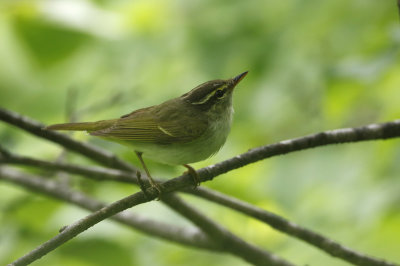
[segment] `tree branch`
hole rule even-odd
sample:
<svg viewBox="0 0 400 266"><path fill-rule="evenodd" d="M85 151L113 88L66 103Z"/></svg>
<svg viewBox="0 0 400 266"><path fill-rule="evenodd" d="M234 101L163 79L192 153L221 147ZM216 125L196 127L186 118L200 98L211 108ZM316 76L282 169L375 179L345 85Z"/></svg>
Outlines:
<svg viewBox="0 0 400 266"><path fill-rule="evenodd" d="M394 138L400 136L400 120L381 124L373 124L362 127L341 129L323 132L291 140L282 141L278 143L253 149L248 152L214 165L198 170L199 175L202 181L211 180L216 176L223 173L266 158L291 152L327 145L370 140ZM339 257L353 263L370 259L373 264L375 259L358 253L319 235L308 234L308 232L300 230L302 233L298 232L297 237L326 251L333 256ZM262 215L254 213L251 209L243 210L241 206L235 206L227 204L228 206L235 209L246 213L256 218L268 223L268 216L266 212ZM216 193L201 187L201 192L192 191L191 193L200 196L216 201ZM274 223L278 221L270 220L269 224L273 227L280 230ZM285 228L296 231L283 223L280 229ZM227 201L222 196L219 201ZM298 230L302 228L295 226ZM325 244L330 242L331 245ZM132 178L132 176L124 178ZM124 181L130 182L128 179Z"/></svg>
<svg viewBox="0 0 400 266"><path fill-rule="evenodd" d="M86 156L91 159L118 169L136 172L138 171L130 165L111 154L103 151L88 144L84 144L77 142L65 135L55 132L42 129L44 125L13 112L0 108L0 120L7 122L25 130L37 136L50 140L59 144L68 149L72 148L72 150ZM186 204L185 206L186 212L181 214L185 217L190 220L192 216L200 215L200 212ZM242 250L237 250L239 252L232 254L243 258L248 259L246 252L251 249L255 250L259 249L250 245L244 246ZM177 198L174 204L170 204L166 201L172 200L177 195L170 195L165 199L160 199L169 206L174 206L175 210L183 207L174 205L183 202ZM216 229L220 227L218 224L210 221L207 225L197 224L204 232L205 226L212 226ZM184 187L191 183L190 177L187 174L181 183ZM272 256L268 253L265 253L266 261L270 261L268 258ZM151 193L155 192L154 188L150 188ZM97 149L101 151L101 153L96 153ZM208 237L214 238L213 234ZM234 235L232 234L226 237L231 237ZM203 219L207 217L203 215ZM75 236L74 234L71 238ZM274 261L275 259L270 260Z"/></svg>
<svg viewBox="0 0 400 266"><path fill-rule="evenodd" d="M256 248L250 244L237 237L221 226L217 227L213 226L213 221L199 213L195 213L191 212L190 220L194 222L196 225L201 226L204 231L209 235L214 236L220 247L224 247L224 249L228 251L232 254L240 253L244 255L244 259L249 262L255 265L293 265L288 262L283 260L276 255L270 254L267 257L266 251ZM187 203L184 202L180 199L175 197L171 198L167 201L167 204L172 204L180 206L180 208L175 210L182 214L186 213L190 207ZM180 204L176 204L176 200L180 200L182 202ZM169 194L164 196L169 198Z"/></svg>
<svg viewBox="0 0 400 266"><path fill-rule="evenodd" d="M362 254L320 234L303 227L271 212L266 211L248 203L215 191L205 190L200 187L192 193L195 194L226 207L233 209L252 217L269 225L273 228L290 236L294 237L312 245L334 257L337 257L355 265L372 266L394 266L395 264L387 261Z"/></svg>
<svg viewBox="0 0 400 266"><path fill-rule="evenodd" d="M1 108L0 109L0 120L20 128L32 134L56 143L76 153L81 154L94 161L98 162L103 165L113 168L122 169L132 171L138 171L133 166L121 160L111 153L107 151L92 145L74 140L68 136L57 131L43 130L44 124L43 124L14 112Z"/></svg>
<svg viewBox="0 0 400 266"><path fill-rule="evenodd" d="M133 214L126 211L117 214L110 218L132 228L143 232L147 234L178 243L208 250L221 250L207 235L195 228L186 228L174 226L164 223L155 221L144 217L137 214ZM106 206L105 204L90 197L82 193L73 190L54 181L45 179L34 175L24 173L7 168L0 167L0 179L16 184L25 188L75 205L90 211L96 211Z"/></svg>
<svg viewBox="0 0 400 266"><path fill-rule="evenodd" d="M393 265L382 260L365 255L344 246L322 235L287 220L282 217L267 211L261 209L247 203L221 193L207 189L203 187L199 187L196 189L184 189L183 191L203 198L213 202L240 212L259 220L282 232L299 239L316 247L334 257L340 258L356 265ZM40 167L46 169L62 170L67 172L81 175L98 180L104 180L126 182L131 183L133 178L130 173L117 170L106 169L97 167L93 168L64 164L47 162L15 155L4 150L0 147L0 163L3 162L13 164L19 164Z"/></svg>
<svg viewBox="0 0 400 266"><path fill-rule="evenodd" d="M27 166L39 168L46 170L51 170L67 172L67 173L80 175L97 181L116 181L131 184L137 184L137 177L133 173L125 171L109 168L90 166L81 166L60 162L52 162L41 160L36 159L24 156L20 156L12 153L6 150L0 145L0 164L10 164Z"/></svg>
<svg viewBox="0 0 400 266"><path fill-rule="evenodd" d="M260 160L274 156L296 151L332 144L336 144L361 141L383 139L398 137L400 134L400 120L381 124L373 124L362 127L341 129L323 132L291 140L282 141L278 143L253 149L248 152L234 157L230 159L202 169L198 170L199 177L202 181L211 180L218 175ZM367 256L363 255L357 256L357 252L352 252L348 249L344 247L337 249L341 245L332 244L331 246L322 243L327 243L324 239L319 239L323 242L318 243L318 240L314 241L320 248L325 249L335 246L337 248L328 252L344 259L347 257L349 261L363 260ZM187 176L181 176L184 187L191 183ZM310 242L313 237L306 237L303 240ZM0 108L0 120L4 115ZM164 185L169 186L169 181ZM204 195L204 188L202 193L197 193ZM177 178L170 181L175 182ZM328 239L328 242L335 243ZM376 259L371 258L372 261Z"/></svg>
<svg viewBox="0 0 400 266"><path fill-rule="evenodd" d="M247 152L213 165L197 170L202 181L212 180L214 177L227 172L267 158L292 152L328 145L373 140L395 138L400 136L400 120L396 120L391 122L376 124L371 124L363 127L336 129L289 140L285 140L274 144L262 146L252 149ZM93 160L120 170L137 171L137 170L111 153L107 152L88 144L81 143L72 139L65 135L54 131L42 130L44 125L13 112L0 108L0 120L4 121L27 131L37 136L50 140L59 144L66 148L86 156Z"/></svg>
<svg viewBox="0 0 400 266"><path fill-rule="evenodd" d="M245 153L236 156L232 158L210 166L201 169L197 171L201 177L201 181L211 180L216 176L247 165L262 160L275 156L281 155L297 151L335 144L341 144L355 142L375 140L384 140L392 138L396 138L400 136L400 120L396 120L391 122L376 124L372 124L365 126L353 128L346 128L327 131L309 135L302 137L289 140L285 140L277 143L263 146L252 149Z"/></svg>
<svg viewBox="0 0 400 266"><path fill-rule="evenodd" d="M103 220L127 209L154 199L158 196L158 192L152 188L148 188L145 194L141 191L117 201L100 209L76 222L68 226L59 234L10 264L15 266L22 265L26 265L35 261L73 238L84 231ZM200 222L205 222L200 226L209 235L213 232L213 240L218 246L218 248L236 255L256 265L288 266L292 264L266 251L260 249L252 245L247 243L220 226L216 227L214 222L199 212L194 212L192 208L177 197L172 197L167 201L170 205L179 206L178 213L190 214L190 218L198 227ZM17 177L12 171L0 168L0 176L16 179ZM173 186L167 186L161 185L164 193L169 193L174 190ZM163 194L163 198L174 195ZM234 243L233 247L230 243ZM182 202L175 202L178 200Z"/></svg>

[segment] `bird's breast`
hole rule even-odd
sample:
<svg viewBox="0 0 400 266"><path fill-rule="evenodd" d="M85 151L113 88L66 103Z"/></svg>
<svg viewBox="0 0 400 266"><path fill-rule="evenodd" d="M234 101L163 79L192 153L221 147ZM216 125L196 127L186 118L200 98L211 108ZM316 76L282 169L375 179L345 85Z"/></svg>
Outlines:
<svg viewBox="0 0 400 266"><path fill-rule="evenodd" d="M224 144L230 131L233 110L232 110L228 112L227 111L224 117L220 117L210 118L207 128L200 137L190 142L184 143L157 144L151 143L136 143L132 146L138 151L143 152L143 156L162 163L179 165L180 164L186 164L201 161L211 156L220 150L220 149Z"/></svg>

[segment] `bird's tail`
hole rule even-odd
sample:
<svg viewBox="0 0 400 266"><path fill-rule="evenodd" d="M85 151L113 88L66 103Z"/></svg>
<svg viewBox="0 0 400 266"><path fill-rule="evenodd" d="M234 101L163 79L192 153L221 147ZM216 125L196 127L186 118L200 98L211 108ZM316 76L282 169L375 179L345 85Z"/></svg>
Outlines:
<svg viewBox="0 0 400 266"><path fill-rule="evenodd" d="M51 130L58 130L79 131L86 131L90 132L99 130L107 128L113 125L117 120L118 119L114 119L110 120L103 120L95 122L90 122L70 123L56 124L45 127L44 129Z"/></svg>

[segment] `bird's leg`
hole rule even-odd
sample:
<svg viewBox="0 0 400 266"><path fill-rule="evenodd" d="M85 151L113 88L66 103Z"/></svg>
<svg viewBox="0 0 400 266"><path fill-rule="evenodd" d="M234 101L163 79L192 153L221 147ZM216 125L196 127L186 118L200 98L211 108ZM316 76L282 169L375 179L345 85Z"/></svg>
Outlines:
<svg viewBox="0 0 400 266"><path fill-rule="evenodd" d="M145 195L145 196L148 200L150 198L148 194L147 193L145 184L142 179L141 177L141 173L140 171L136 171L136 175L138 182L139 186L141 190Z"/></svg>
<svg viewBox="0 0 400 266"><path fill-rule="evenodd" d="M194 188L195 188L200 185L200 179L198 174L194 168L187 164L183 164L184 167L188 169L187 173L191 176L194 184Z"/></svg>
<svg viewBox="0 0 400 266"><path fill-rule="evenodd" d="M160 185L152 179L152 178L147 167L144 162L143 158L142 157L142 152L139 152L135 151L135 152L139 159L147 175L149 183L150 183L152 187L153 187L158 191L158 195L161 195L162 191ZM146 194L145 189L142 188L145 186L141 185L140 186L141 188L144 193Z"/></svg>

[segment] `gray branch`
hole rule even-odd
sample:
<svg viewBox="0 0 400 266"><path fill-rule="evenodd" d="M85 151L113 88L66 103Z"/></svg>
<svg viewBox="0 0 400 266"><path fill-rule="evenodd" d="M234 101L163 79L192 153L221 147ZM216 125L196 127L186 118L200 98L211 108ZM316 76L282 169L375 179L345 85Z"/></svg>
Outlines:
<svg viewBox="0 0 400 266"><path fill-rule="evenodd" d="M371 257L360 253L342 245L322 235L287 220L282 217L270 212L263 210L252 205L221 193L207 189L203 187L199 187L196 189L185 189L181 191L195 195L245 214L261 221L282 232L299 239L318 248L332 256L340 258L356 265L393 265L382 260ZM117 170L97 167L86 167L78 166L62 163L53 163L15 155L1 148L0 145L0 163L19 164L47 169L60 170L90 178L103 181L115 181L132 183L133 177L131 173Z"/></svg>
<svg viewBox="0 0 400 266"><path fill-rule="evenodd" d="M400 136L400 120L396 120L391 122L376 124L372 124L365 126L353 128L346 128L327 131L289 140L285 140L274 144L262 146L252 149L245 153L236 156L232 158L199 170L198 171L201 176L202 181L211 180L216 176L247 165L262 160L275 156L281 155L297 151L335 144L339 144L375 140L384 140L392 138L396 138Z"/></svg>
<svg viewBox="0 0 400 266"><path fill-rule="evenodd" d="M274 156L325 145L371 140L394 138L400 136L400 120L381 124L374 124L363 127L343 129L328 131L291 140L283 141L278 143L257 148L228 160L219 163L199 170L198 171L199 176L202 181L211 180L218 175L260 160ZM298 237L326 251L330 254L359 265L395 265L395 264L372 258L355 252L315 233L306 230L279 217L276 217L262 210L258 210L264 213L248 209L244 210L240 204L226 204L230 207L239 210L270 224L273 227L285 232L284 228L294 236ZM185 175L168 181L163 184L164 191L174 191L184 189L191 184L190 176ZM213 200L227 203L227 198L213 195L212 191L202 189L197 192L191 192ZM0 108L0 119L2 119L2 113ZM214 224L214 230L219 227ZM190 214L186 213L186 217L190 217ZM197 221L190 219L196 224ZM175 206L177 211L180 209ZM171 199L171 202L177 202ZM148 193L153 193L153 190ZM180 208L185 207L181 205ZM292 227L287 225L293 225Z"/></svg>
<svg viewBox="0 0 400 266"><path fill-rule="evenodd" d="M0 119L35 135L55 142L68 149L70 149L100 163L111 167L136 173L138 171L127 163L119 159L114 155L110 154L88 144L83 144L74 140L63 134L56 132L46 130L42 130L44 125L11 111L0 108ZM263 265L258 263L261 255L263 259L268 265L289 265L291 264L265 251L260 250L260 249L241 240L241 243L246 243L241 249L232 254L256 264ZM177 195L171 195L166 198L161 200L166 204L176 210L185 207L187 212L180 212L183 216L192 221L193 217L198 217L198 219L208 219L191 205L185 204L185 206L179 206L183 201L179 199ZM208 224L196 224L202 231L207 232L211 230L209 227L213 227L213 230L219 230L220 225L210 220ZM51 248L46 243L31 252L40 257L44 249ZM220 232L219 236L223 234L226 238L236 242L239 238L231 233L226 234L227 230ZM100 215L95 219L88 219L91 221L84 224L94 225L89 222L99 222L98 217L103 217ZM150 188L148 194L155 193L154 188ZM217 235L209 235L214 241ZM52 244L60 243L59 244L65 243L56 241ZM191 182L187 175L185 180ZM70 239L76 235L70 234ZM186 186L188 183L181 183ZM249 254L254 254L254 256L249 256ZM174 190L168 190L170 193ZM111 207L111 211L115 209ZM175 191L179 189L177 187Z"/></svg>
<svg viewBox="0 0 400 266"><path fill-rule="evenodd" d="M142 216L125 211L110 217L112 219L130 227L150 235L189 246L215 251L220 249L207 235L195 228L186 228L174 226L164 223L152 220ZM90 211L96 211L106 206L106 204L90 197L82 193L75 191L52 180L45 179L31 174L28 174L4 167L0 167L0 179L16 184L32 191L52 197L75 205Z"/></svg>
<svg viewBox="0 0 400 266"><path fill-rule="evenodd" d="M372 266L376 265L387 266L394 266L395 264L387 261L362 254L320 234L299 225L271 212L266 211L248 203L215 191L205 190L203 188L199 188L192 193L195 194L226 207L230 208L245 214L263 222L269 225L273 228L288 235L301 240L329 254L330 255L344 260L355 265Z"/></svg>
<svg viewBox="0 0 400 266"><path fill-rule="evenodd" d="M213 235L212 242L212 246L217 245L217 250L221 250L241 257L251 263L257 265L291 266L292 264L266 251L260 249L240 239L221 226L216 227L214 222L203 215L199 212L194 212L191 206L184 202L178 197L174 197L173 194L163 194L162 199L172 196L166 203L176 206L181 206L176 210L180 213L190 214L190 219L197 225L206 231L207 235ZM152 188L146 190L146 195L141 191L117 201L96 211L74 223L64 228L59 234L10 264L14 266L30 264L50 252L96 224L121 212L127 209L154 199L158 196L158 192ZM9 169L0 168L0 176L3 178L13 182L17 182L16 180L21 179L20 175ZM163 186L163 193L169 193L174 191L173 186L167 187ZM48 181L49 189L55 189L56 187L54 182ZM32 183L37 182L37 178L30 183L24 183L28 186L32 188Z"/></svg>
<svg viewBox="0 0 400 266"><path fill-rule="evenodd" d="M24 156L20 156L12 153L8 151L0 145L0 163L7 164L21 165L44 169L47 170L62 171L67 173L80 175L97 181L114 181L126 183L131 184L137 184L137 177L133 173L121 170L109 168L90 166L81 166L60 162L52 162L41 160L36 159Z"/></svg>

